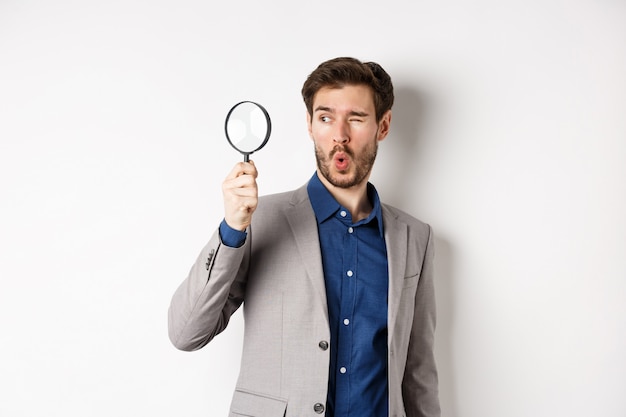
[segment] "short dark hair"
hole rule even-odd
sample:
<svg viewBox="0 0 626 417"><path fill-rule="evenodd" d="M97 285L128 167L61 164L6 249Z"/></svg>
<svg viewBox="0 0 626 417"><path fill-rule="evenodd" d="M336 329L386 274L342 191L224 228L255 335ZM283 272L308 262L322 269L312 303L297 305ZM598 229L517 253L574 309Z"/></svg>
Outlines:
<svg viewBox="0 0 626 417"><path fill-rule="evenodd" d="M391 109L394 100L393 85L390 77L380 65L374 62L362 62L357 59L348 57L340 57L323 62L307 77L302 89L302 95L309 115L313 115L313 102L316 94L322 87L341 88L347 85L366 85L372 89L377 123L387 111Z"/></svg>

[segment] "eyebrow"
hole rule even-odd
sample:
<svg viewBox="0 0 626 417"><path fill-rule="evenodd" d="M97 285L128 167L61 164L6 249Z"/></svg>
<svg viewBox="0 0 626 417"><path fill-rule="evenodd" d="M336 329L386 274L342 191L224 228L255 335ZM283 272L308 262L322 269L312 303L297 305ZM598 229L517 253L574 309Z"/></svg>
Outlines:
<svg viewBox="0 0 626 417"><path fill-rule="evenodd" d="M357 110L353 110L348 113L349 116L365 117L369 116L369 114L365 112L355 111ZM315 108L314 112L323 111L333 113L335 113L334 109L324 106L319 106Z"/></svg>

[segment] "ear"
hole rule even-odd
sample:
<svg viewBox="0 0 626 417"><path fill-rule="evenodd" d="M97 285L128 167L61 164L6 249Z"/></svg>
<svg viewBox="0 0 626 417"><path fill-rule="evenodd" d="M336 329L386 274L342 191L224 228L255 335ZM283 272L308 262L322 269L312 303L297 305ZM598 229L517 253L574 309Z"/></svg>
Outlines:
<svg viewBox="0 0 626 417"><path fill-rule="evenodd" d="M391 120L392 115L391 110L388 110L381 118L378 124L378 131L377 140L380 141L384 140L387 136L389 132L390 128Z"/></svg>
<svg viewBox="0 0 626 417"><path fill-rule="evenodd" d="M307 128L310 138L313 139L312 130L312 121L311 116L307 110L306 112Z"/></svg>

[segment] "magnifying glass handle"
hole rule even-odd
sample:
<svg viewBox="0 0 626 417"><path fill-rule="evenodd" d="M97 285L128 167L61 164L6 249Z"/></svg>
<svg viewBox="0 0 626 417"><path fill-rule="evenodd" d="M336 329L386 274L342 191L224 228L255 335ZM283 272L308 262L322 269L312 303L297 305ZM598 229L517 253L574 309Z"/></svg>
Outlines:
<svg viewBox="0 0 626 417"><path fill-rule="evenodd" d="M250 154L246 153L244 155L244 162L249 162L249 155Z"/></svg>

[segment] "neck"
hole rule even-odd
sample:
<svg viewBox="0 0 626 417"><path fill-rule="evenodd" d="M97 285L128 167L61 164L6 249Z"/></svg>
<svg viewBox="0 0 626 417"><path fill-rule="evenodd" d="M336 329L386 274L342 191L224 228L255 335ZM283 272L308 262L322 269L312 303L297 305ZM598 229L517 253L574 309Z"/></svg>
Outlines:
<svg viewBox="0 0 626 417"><path fill-rule="evenodd" d="M346 208L351 213L352 221L355 223L369 216L373 208L371 203L368 198L367 193L367 178L359 184L348 188L337 187L331 184L319 171L317 173L320 180L331 194L335 198L339 204Z"/></svg>

